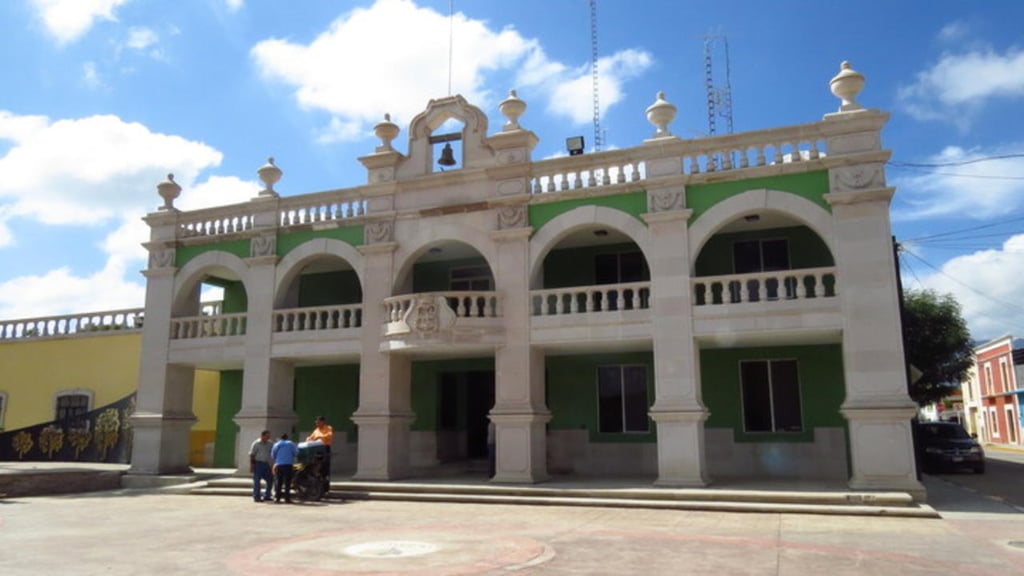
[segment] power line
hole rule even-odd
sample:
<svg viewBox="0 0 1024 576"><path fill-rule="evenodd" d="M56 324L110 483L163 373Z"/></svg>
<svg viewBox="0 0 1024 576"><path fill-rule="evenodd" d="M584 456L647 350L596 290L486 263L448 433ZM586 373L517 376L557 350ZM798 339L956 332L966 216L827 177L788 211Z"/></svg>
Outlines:
<svg viewBox="0 0 1024 576"><path fill-rule="evenodd" d="M991 296L969 285L950 275L907 248L902 244L900 244L901 251L917 259L926 266L956 283L982 297L1005 306L1024 312L1024 309L1017 304L1006 302Z"/></svg>
<svg viewBox="0 0 1024 576"><path fill-rule="evenodd" d="M898 169L912 170L921 172L925 172L931 175L952 177L981 179L1004 180L1024 180L1024 176L999 176L993 175L971 174L940 172L936 172L929 168L924 167L910 166L894 164L890 162L890 167Z"/></svg>
<svg viewBox="0 0 1024 576"><path fill-rule="evenodd" d="M1014 222L1024 221L1024 216L1019 216L1002 220L965 228L914 238L906 240L906 242L915 242L920 243L921 241L959 234L972 231L990 228Z"/></svg>
<svg viewBox="0 0 1024 576"><path fill-rule="evenodd" d="M893 166L927 168L934 168L960 166L990 161L1018 158L1024 158L1024 153L1013 153L1011 154L988 156L966 160L940 163L916 163L893 161L888 162Z"/></svg>

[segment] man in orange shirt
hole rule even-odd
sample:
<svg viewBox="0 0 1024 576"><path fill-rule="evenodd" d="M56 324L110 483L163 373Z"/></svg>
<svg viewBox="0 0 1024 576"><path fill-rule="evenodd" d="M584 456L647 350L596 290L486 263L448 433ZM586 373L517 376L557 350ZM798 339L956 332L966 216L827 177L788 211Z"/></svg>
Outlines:
<svg viewBox="0 0 1024 576"><path fill-rule="evenodd" d="M307 441L321 441L326 447L326 452L321 467L324 483L325 494L330 490L330 473L331 447L333 440L333 428L328 424L323 416L317 416L315 419L315 428L307 438Z"/></svg>

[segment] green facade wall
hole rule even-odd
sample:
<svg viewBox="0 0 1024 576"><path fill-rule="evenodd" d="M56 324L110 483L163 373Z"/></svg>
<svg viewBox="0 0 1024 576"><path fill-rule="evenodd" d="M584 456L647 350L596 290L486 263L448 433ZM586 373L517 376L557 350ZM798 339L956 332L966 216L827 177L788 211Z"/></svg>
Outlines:
<svg viewBox="0 0 1024 576"><path fill-rule="evenodd" d="M548 356L546 360L547 405L553 416L547 427L552 430L587 429L591 442L655 442L656 436L654 422L649 422L649 433L610 434L599 432L597 384L597 367L608 365L647 365L648 389L648 404L655 402L653 352L636 352L630 353Z"/></svg>
<svg viewBox="0 0 1024 576"><path fill-rule="evenodd" d="M453 268L472 267L482 266L490 269L486 259L482 257L413 264L413 293L445 291L449 290L450 282L450 272ZM493 271L491 275L493 285Z"/></svg>
<svg viewBox="0 0 1024 576"><path fill-rule="evenodd" d="M612 245L590 246L551 250L544 259L543 267L544 273L544 288L548 289L594 285L596 281L595 256L599 254L639 251L639 247L634 243L625 243ZM649 269L647 271L645 280L649 280Z"/></svg>
<svg viewBox="0 0 1024 576"><path fill-rule="evenodd" d="M198 245L184 246L180 246L176 249L175 256L175 265L180 268L191 260L200 255L207 252L218 251L229 253L243 259L250 257L250 240L249 239L238 240Z"/></svg>
<svg viewBox="0 0 1024 576"><path fill-rule="evenodd" d="M702 248L695 263L695 276L709 276L733 274L733 243L741 241L759 239L788 239L790 265L792 269L834 266L834 260L826 245L816 233L806 226L789 227L738 233L718 234L712 237Z"/></svg>
<svg viewBox="0 0 1024 576"><path fill-rule="evenodd" d="M711 415L705 423L706 428L726 428L734 430L735 442L812 442L814 427L845 427L847 423L839 411L845 395L841 346L837 344L828 345L700 350L701 389L703 401ZM771 359L795 359L798 363L803 431L799 433L745 433L743 424L739 362L745 360L767 360Z"/></svg>
<svg viewBox="0 0 1024 576"><path fill-rule="evenodd" d="M307 367L297 367L295 371L294 408L298 418L297 430L312 430L314 418L321 414L333 428L336 442L342 441L355 442L357 438L357 429L351 417L359 405L359 364L354 364Z"/></svg>
<svg viewBox="0 0 1024 576"><path fill-rule="evenodd" d="M344 270L312 274L304 274L299 277L299 286L298 303L299 307L353 304L362 302L362 292L358 276L354 270Z"/></svg>
<svg viewBox="0 0 1024 576"><path fill-rule="evenodd" d="M235 444L239 428L233 419L241 408L242 396L243 374L242 370L227 370L220 373L217 416L214 450L214 467L234 467ZM282 432L276 432L275 436Z"/></svg>
<svg viewBox="0 0 1024 576"><path fill-rule="evenodd" d="M532 204L528 207L529 217L529 223L535 231L540 229L543 225L562 214L582 206L602 206L622 211L635 217L642 222L640 216L647 212L647 198L644 190L630 193L537 204Z"/></svg>
<svg viewBox="0 0 1024 576"><path fill-rule="evenodd" d="M364 234L364 228L361 224L354 226L347 226L325 230L309 230L279 235L277 239L277 255L281 258L297 247L311 240L319 238L329 238L342 241L354 247L362 245Z"/></svg>
<svg viewBox="0 0 1024 576"><path fill-rule="evenodd" d="M282 257L298 246L310 240L318 238L330 238L340 240L354 246L362 246L364 233L362 225L355 225L323 230L310 230L279 235L277 239L277 256ZM250 239L240 239L199 245L181 246L176 249L175 266L181 267L196 257L206 252L217 251L227 252L243 259L250 257Z"/></svg>
<svg viewBox="0 0 1024 576"><path fill-rule="evenodd" d="M820 206L830 212L832 207L823 198L829 191L828 171L816 171L801 174L749 179L744 180L692 185L686 187L686 197L687 207L693 210L690 222L694 221L714 205L733 196L752 190L766 189L790 192L802 197Z"/></svg>

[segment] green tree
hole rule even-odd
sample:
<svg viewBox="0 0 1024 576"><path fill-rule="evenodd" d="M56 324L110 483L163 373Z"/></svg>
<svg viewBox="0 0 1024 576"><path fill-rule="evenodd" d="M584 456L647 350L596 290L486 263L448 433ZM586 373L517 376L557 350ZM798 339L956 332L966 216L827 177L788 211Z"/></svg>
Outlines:
<svg viewBox="0 0 1024 576"><path fill-rule="evenodd" d="M959 388L973 362L973 352L970 335L959 304L951 294L939 294L931 290L909 290L904 292L904 312L902 320L906 361L921 373L917 380L909 384L909 392L912 399L920 405L924 405L941 400Z"/></svg>

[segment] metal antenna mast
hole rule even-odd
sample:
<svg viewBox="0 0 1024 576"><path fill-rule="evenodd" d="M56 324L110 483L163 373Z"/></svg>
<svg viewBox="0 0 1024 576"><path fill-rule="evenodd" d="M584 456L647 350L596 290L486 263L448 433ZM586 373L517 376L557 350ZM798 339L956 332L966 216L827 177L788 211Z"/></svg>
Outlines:
<svg viewBox="0 0 1024 576"><path fill-rule="evenodd" d="M594 146L594 151L599 152L602 148L602 134L600 124L599 83L598 60L599 53L598 48L598 31L597 8L596 0L589 0L591 32L592 64L592 86L593 108Z"/></svg>
<svg viewBox="0 0 1024 576"><path fill-rule="evenodd" d="M722 34L711 34L704 37L705 84L707 97L708 135L715 135L717 131L717 121L720 117L726 121L726 133L733 133L733 113L732 104L730 63L727 37ZM725 65L724 75L715 73L714 65L715 53L719 51L723 52Z"/></svg>

